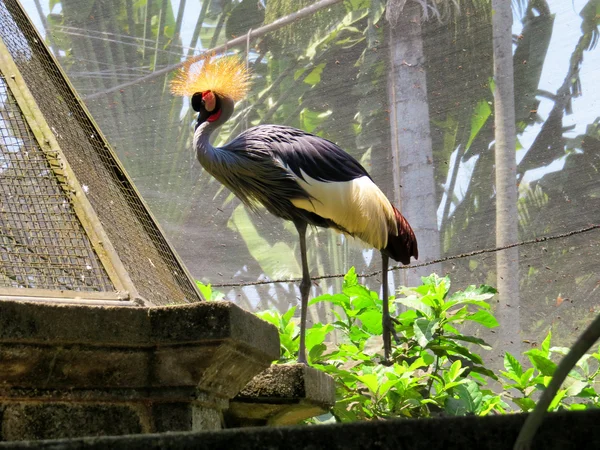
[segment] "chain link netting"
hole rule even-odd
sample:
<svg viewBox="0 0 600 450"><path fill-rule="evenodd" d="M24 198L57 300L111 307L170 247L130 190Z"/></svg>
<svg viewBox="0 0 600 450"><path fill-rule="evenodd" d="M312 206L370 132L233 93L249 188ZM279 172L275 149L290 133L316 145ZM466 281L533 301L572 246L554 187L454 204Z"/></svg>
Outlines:
<svg viewBox="0 0 600 450"><path fill-rule="evenodd" d="M33 26L17 1L9 0L0 3L0 36L11 54L71 167L84 189L109 238L141 296L155 304L178 303L200 300L196 290L182 267L114 156L103 136L80 103Z"/></svg>
<svg viewBox="0 0 600 450"><path fill-rule="evenodd" d="M114 288L92 247L65 192L66 179L57 177L51 166L58 163L57 159L41 149L35 138L6 82L4 74L0 75L0 287L88 291L112 291Z"/></svg>

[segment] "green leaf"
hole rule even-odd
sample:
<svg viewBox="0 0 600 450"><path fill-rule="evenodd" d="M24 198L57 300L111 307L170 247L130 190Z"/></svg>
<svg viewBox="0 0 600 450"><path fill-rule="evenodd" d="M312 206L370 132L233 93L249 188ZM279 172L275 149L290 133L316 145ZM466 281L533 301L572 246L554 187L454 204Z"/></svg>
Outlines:
<svg viewBox="0 0 600 450"><path fill-rule="evenodd" d="M572 397L576 396L580 394L582 390L588 386L587 382L582 380L578 380L572 377L568 376L563 384L563 388L565 388L566 392L566 396Z"/></svg>
<svg viewBox="0 0 600 450"><path fill-rule="evenodd" d="M303 68L298 69L294 72L294 76L293 77L294 81L297 81L307 69L306 67L301 67Z"/></svg>
<svg viewBox="0 0 600 450"><path fill-rule="evenodd" d="M466 146L467 151L483 126L484 126L491 114L491 110L490 106L486 100L480 100L474 109L473 114L471 118L471 130L470 134L469 139Z"/></svg>
<svg viewBox="0 0 600 450"><path fill-rule="evenodd" d="M211 284L204 284L196 279L196 284L202 295L205 300L210 301L214 301L223 300L226 296L221 292L213 290Z"/></svg>
<svg viewBox="0 0 600 450"><path fill-rule="evenodd" d="M466 415L467 411L466 406L462 400L453 398L454 397L448 397L446 400L444 409L447 414L451 416L462 416Z"/></svg>
<svg viewBox="0 0 600 450"><path fill-rule="evenodd" d="M554 346L549 349L550 353L557 353L564 356L570 351L570 348L568 347ZM589 357L591 355L584 355L585 358Z"/></svg>
<svg viewBox="0 0 600 450"><path fill-rule="evenodd" d="M205 300L209 300L210 302L212 295L212 289L210 284L206 285L199 281L196 281L196 284L202 295Z"/></svg>
<svg viewBox="0 0 600 450"><path fill-rule="evenodd" d="M569 408L571 411L581 411L586 410L588 409L588 405L584 404L576 403L574 403L570 405Z"/></svg>
<svg viewBox="0 0 600 450"><path fill-rule="evenodd" d="M449 277L440 277L436 274L434 273L428 276L421 277L422 285L426 287L434 287L439 286L443 281L445 286L449 289L451 284L450 281Z"/></svg>
<svg viewBox="0 0 600 450"><path fill-rule="evenodd" d="M383 397L388 394L389 390L393 388L401 384L402 384L402 380L398 379L391 379L393 380L388 380L382 383L379 388L379 392L378 393L379 397Z"/></svg>
<svg viewBox="0 0 600 450"><path fill-rule="evenodd" d="M240 203L235 209L228 223L228 227L233 230L238 232L244 240L251 255L264 272L266 276L272 279L276 279L288 277L300 274L301 270L296 259L289 256L294 254L293 249L283 241L279 241L274 244L272 244L264 238L254 224L244 206Z"/></svg>
<svg viewBox="0 0 600 450"><path fill-rule="evenodd" d="M531 379L534 373L534 368L529 368L523 373L521 377L520 382L522 386L526 386Z"/></svg>
<svg viewBox="0 0 600 450"><path fill-rule="evenodd" d="M461 366L461 361L457 359L451 366L448 370L447 374L448 376L448 381L455 381L456 379L464 370Z"/></svg>
<svg viewBox="0 0 600 450"><path fill-rule="evenodd" d="M310 306L317 303L324 302L329 302L335 305L339 306L343 308L347 308L350 303L350 299L347 295L341 294L333 294L335 295L328 294L324 294L314 298L309 301L308 305Z"/></svg>
<svg viewBox="0 0 600 450"><path fill-rule="evenodd" d="M447 399L445 411L449 414L456 415L464 415L468 413L477 413L482 405L483 395L480 390L478 384L471 380L465 380L465 382L457 386L452 390L458 395L458 399L451 397Z"/></svg>
<svg viewBox="0 0 600 450"><path fill-rule="evenodd" d="M483 348L487 350L491 350L493 348L487 343L483 340L484 339L473 337L475 336L470 336L451 334L447 334L446 333L445 338L453 340L457 340L476 344Z"/></svg>
<svg viewBox="0 0 600 450"><path fill-rule="evenodd" d="M542 352L543 352L543 356L548 357L549 357L550 341L551 341L552 331L550 330L549 329L548 333L545 338L540 347Z"/></svg>
<svg viewBox="0 0 600 450"><path fill-rule="evenodd" d="M433 362L433 358L427 360L429 361L428 363L424 357L419 357L411 364L410 365L407 370L410 371L414 371L422 367L424 367L428 366ZM430 356L426 354L425 354L425 356Z"/></svg>
<svg viewBox="0 0 600 450"><path fill-rule="evenodd" d="M367 374L363 375L357 376L355 377L366 386L373 394L377 394L379 388L379 384L377 376L374 374Z"/></svg>
<svg viewBox="0 0 600 450"><path fill-rule="evenodd" d="M402 304L408 307L416 310L422 312L426 316L430 318L434 318L434 313L432 308L424 304L421 300L422 299L415 296L400 298L396 297L395 302Z"/></svg>
<svg viewBox="0 0 600 450"><path fill-rule="evenodd" d="M443 330L447 332L451 333L456 336L460 335L460 333L458 329L457 329L449 323L448 322L443 325Z"/></svg>
<svg viewBox="0 0 600 450"><path fill-rule="evenodd" d="M445 310L457 304L472 304L486 309L490 309L490 305L486 302L497 293L497 290L487 285L481 285L478 287L471 285L464 290L454 293L446 303L443 309Z"/></svg>
<svg viewBox="0 0 600 450"><path fill-rule="evenodd" d="M428 366L434 363L436 358L426 351L424 351L421 353L421 357L426 365Z"/></svg>
<svg viewBox="0 0 600 450"><path fill-rule="evenodd" d="M464 384L468 381L468 380L464 378L460 379L461 380L446 383L444 387L446 389L444 390L449 390L459 385Z"/></svg>
<svg viewBox="0 0 600 450"><path fill-rule="evenodd" d="M467 348L447 339L442 335L439 339L440 343L430 344L429 347L439 355L460 355L477 364L483 364L481 357Z"/></svg>
<svg viewBox="0 0 600 450"><path fill-rule="evenodd" d="M361 297L367 298L367 299L371 298L371 293L365 286L357 284L358 285L348 286L344 287L343 290L344 294L352 298Z"/></svg>
<svg viewBox="0 0 600 450"><path fill-rule="evenodd" d="M372 335L355 325L352 325L347 333L347 334L349 338L352 342L358 343L362 342L370 337Z"/></svg>
<svg viewBox="0 0 600 450"><path fill-rule="evenodd" d="M422 303L434 309L440 309L441 307L441 303L444 301L440 297L434 293L431 293L424 295L420 300Z"/></svg>
<svg viewBox="0 0 600 450"><path fill-rule="evenodd" d="M518 376L514 373L504 371L500 371L500 372L503 377L513 381L517 383L517 386L511 385L510 386L518 387L516 388L521 387L521 381L519 376Z"/></svg>
<svg viewBox="0 0 600 450"><path fill-rule="evenodd" d="M439 327L439 323L437 320L431 321L427 319L423 318L415 319L414 327L415 339L416 337L418 344L425 348L433 338L434 333Z"/></svg>
<svg viewBox="0 0 600 450"><path fill-rule="evenodd" d="M598 396L597 392L595 391L593 387L588 386L581 390L581 391L577 396L577 397L584 398L594 398Z"/></svg>
<svg viewBox="0 0 600 450"><path fill-rule="evenodd" d="M555 411L565 396L567 391L563 389L562 389L560 390L559 390L551 403L548 408L548 411Z"/></svg>
<svg viewBox="0 0 600 450"><path fill-rule="evenodd" d="M499 380L497 376L493 371L482 366L476 365L474 365L470 367L470 376L474 378L476 374L481 374L495 380Z"/></svg>
<svg viewBox="0 0 600 450"><path fill-rule="evenodd" d="M463 307L457 310L449 311L447 312L446 317L447 318L448 322L455 322L462 323L470 314L467 306L463 306Z"/></svg>
<svg viewBox="0 0 600 450"><path fill-rule="evenodd" d="M348 11L354 11L366 8L369 6L370 2L369 0L348 0L344 3Z"/></svg>
<svg viewBox="0 0 600 450"><path fill-rule="evenodd" d="M468 380L463 384L457 386L454 390L458 395L460 400L462 400L466 407L467 412L473 413L477 413L481 404L483 397L478 385L473 380Z"/></svg>
<svg viewBox="0 0 600 450"><path fill-rule="evenodd" d="M302 123L302 127L309 132L314 132L315 129L323 124L328 117L332 114L332 111L330 110L323 112L314 111L307 108L303 108L300 113L300 119Z"/></svg>
<svg viewBox="0 0 600 450"><path fill-rule="evenodd" d="M531 411L535 408L536 404L535 403L531 398L525 397L523 398L512 398L513 402L519 406L523 412L527 412Z"/></svg>
<svg viewBox="0 0 600 450"><path fill-rule="evenodd" d="M279 330L280 326L280 318L278 317L279 313L278 312L270 311L261 311L256 313L257 316L261 319L276 326Z"/></svg>
<svg viewBox="0 0 600 450"><path fill-rule="evenodd" d="M321 343L313 346L310 349L308 353L308 357L310 361L316 361L320 359L325 351L327 350L327 346L325 344Z"/></svg>
<svg viewBox="0 0 600 450"><path fill-rule="evenodd" d="M376 308L376 303L375 299L378 297L376 295L373 291L369 291L366 289L364 289L359 296L352 298L351 303L353 308L359 310L366 308ZM375 298L374 298L373 294L375 294Z"/></svg>
<svg viewBox="0 0 600 450"><path fill-rule="evenodd" d="M333 330L333 326L330 324L325 325L317 323L310 328L306 330L306 348L309 350L316 345L322 344L329 333Z"/></svg>
<svg viewBox="0 0 600 450"><path fill-rule="evenodd" d="M383 330L382 329L382 313L377 310L368 310L356 316L361 322L364 328L370 333L376 335L381 335Z"/></svg>
<svg viewBox="0 0 600 450"><path fill-rule="evenodd" d="M508 373L517 376L516 381L518 382L523 373L522 367L520 363L514 356L507 352L506 351L504 358L504 367Z"/></svg>
<svg viewBox="0 0 600 450"><path fill-rule="evenodd" d="M552 376L557 366L553 361L544 356L543 351L535 349L525 352L525 353L529 358L533 366L537 369L545 376Z"/></svg>
<svg viewBox="0 0 600 450"><path fill-rule="evenodd" d="M482 385L486 384L487 382L483 376L482 376L478 373L471 371L469 374L469 376L478 382Z"/></svg>
<svg viewBox="0 0 600 450"><path fill-rule="evenodd" d="M320 82L321 80L321 75L326 65L326 63L324 62L314 67L312 71L305 77L303 81L308 84L312 86L314 86Z"/></svg>
<svg viewBox="0 0 600 450"><path fill-rule="evenodd" d="M358 284L356 272L355 267L351 267L348 271L344 277L343 289L344 288L356 285Z"/></svg>
<svg viewBox="0 0 600 450"><path fill-rule="evenodd" d="M475 313L468 316L464 319L474 321L483 325L488 328L493 328L499 325L497 321L493 315L488 311L484 310L480 310Z"/></svg>
<svg viewBox="0 0 600 450"><path fill-rule="evenodd" d="M490 309L491 307L488 302L481 300L466 299L461 301L450 300L446 302L442 308L443 312L458 304L470 304L486 309Z"/></svg>
<svg viewBox="0 0 600 450"><path fill-rule="evenodd" d="M290 321L293 317L297 308L296 306L292 306L294 307L290 307L290 308L287 312L283 314L281 318L284 325L290 322Z"/></svg>

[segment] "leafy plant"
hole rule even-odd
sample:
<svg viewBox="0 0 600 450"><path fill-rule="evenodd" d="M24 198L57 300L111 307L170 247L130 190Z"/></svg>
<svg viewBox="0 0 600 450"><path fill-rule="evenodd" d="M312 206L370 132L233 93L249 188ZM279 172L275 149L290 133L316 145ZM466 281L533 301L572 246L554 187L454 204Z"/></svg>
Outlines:
<svg viewBox="0 0 600 450"><path fill-rule="evenodd" d="M550 347L552 334L550 330L539 348L534 348L525 352L532 366L525 370L517 358L509 353L505 354L504 363L505 371L501 371L502 376L506 381L503 385L504 389L518 391L520 395L512 397L512 401L524 412L528 412L534 409L536 403L535 398L539 391L547 387L558 365L552 360L552 356L563 356L567 354L569 349L565 347ZM594 386L594 382L600 370L598 366L600 359L600 347L594 354L587 354L577 363L576 368L569 375L549 407L549 411L555 411L560 409L575 410L581 410L600 406L600 398Z"/></svg>
<svg viewBox="0 0 600 450"><path fill-rule="evenodd" d="M205 284L199 281L195 281L202 295L206 300L211 301L222 300L226 297L224 294L218 291L213 291L211 284Z"/></svg>
<svg viewBox="0 0 600 450"><path fill-rule="evenodd" d="M331 325L341 336L341 343L338 347L321 343L315 348L308 348L313 366L333 376L337 382L338 401L332 411L338 421L347 421L401 416L408 417L425 417L442 412L452 415L486 414L493 410L503 410L506 406L499 396L484 388L486 381L482 375L496 379L492 371L484 367L481 357L466 345L490 349L483 340L460 332L456 327L467 321L473 321L488 327L498 326L486 301L497 292L489 286L472 286L449 296L450 278L433 275L423 278L423 284L415 288L402 288L393 304L392 313L399 303L409 308L396 316L396 333L391 366L382 366L382 302L377 293L358 283L355 270L351 269L345 276L342 293L317 297L310 303L331 302L338 308L334 310L336 321Z"/></svg>
<svg viewBox="0 0 600 450"><path fill-rule="evenodd" d="M329 324L317 323L307 329L308 360L312 366L329 374L335 379L337 400L331 412L335 420L341 422L399 417L430 417L436 415L482 415L512 412L516 409L525 412L532 410L539 392L546 388L556 368L555 359L567 353L568 347L551 347L551 331L539 347L524 352L533 367L524 368L517 358L509 353L505 353L504 370L497 374L485 366L481 356L472 349L491 349L485 341L462 331L466 323L471 322L490 328L498 326L488 302L496 292L494 288L484 285L450 293L451 282L449 278L432 275L422 278L422 285L412 288L400 287L397 298L391 297L391 310L395 318L395 335L391 365L383 365L382 326L382 302L377 293L359 283L353 267L345 276L341 293L323 295L313 299L309 305L325 302L333 305L334 322ZM577 410L600 406L600 398L593 383L600 370L600 346L596 353L585 355L578 363L550 406L551 411L562 409ZM258 312L257 316L278 327L281 345L280 363L295 362L297 357L299 329L294 318L296 307L283 314L275 311ZM489 379L501 382L504 392L495 392L486 386ZM221 298L209 286L199 284L206 298ZM407 309L396 315L399 304Z"/></svg>

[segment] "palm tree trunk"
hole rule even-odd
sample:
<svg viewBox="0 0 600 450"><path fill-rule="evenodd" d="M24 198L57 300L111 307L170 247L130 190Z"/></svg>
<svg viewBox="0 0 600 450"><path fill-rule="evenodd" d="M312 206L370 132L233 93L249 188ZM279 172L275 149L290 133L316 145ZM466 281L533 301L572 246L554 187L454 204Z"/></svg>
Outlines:
<svg viewBox="0 0 600 450"><path fill-rule="evenodd" d="M514 92L514 76L512 46L512 20L511 2L504 0L492 0L492 8L495 13L492 17L495 90L494 88L495 146L496 182L496 246L502 246L516 242L518 238L518 226L516 168L516 138ZM515 355L520 355L519 268L519 259L518 248L497 252L497 284L499 292L499 302L496 315L501 327L500 348Z"/></svg>
<svg viewBox="0 0 600 450"><path fill-rule="evenodd" d="M391 127L394 192L394 200L413 227L418 240L420 260L435 259L440 256L440 241L437 220L433 157L425 70L421 67L424 60L421 9L417 3L406 4L395 25L390 22L390 62L391 68L388 83L390 95L390 123ZM415 286L420 284L420 277L441 269L437 265L403 272L404 278L399 281L405 285Z"/></svg>

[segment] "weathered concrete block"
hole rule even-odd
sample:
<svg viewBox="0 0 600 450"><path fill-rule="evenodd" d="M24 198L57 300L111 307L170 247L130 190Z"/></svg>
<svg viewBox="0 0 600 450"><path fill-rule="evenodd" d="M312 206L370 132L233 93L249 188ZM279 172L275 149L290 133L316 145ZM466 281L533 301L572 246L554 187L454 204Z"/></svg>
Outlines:
<svg viewBox="0 0 600 450"><path fill-rule="evenodd" d="M289 365L273 365L252 379L240 393L230 402L230 406L224 417L228 427L267 425L287 425L296 424L301 421L327 412L335 404L335 382L329 375L303 364L293 364Z"/></svg>
<svg viewBox="0 0 600 450"><path fill-rule="evenodd" d="M1 301L0 309L0 440L40 439L64 437L221 429L222 411L228 407L229 400L279 355L278 331L274 327L228 302L207 302L171 307L143 308L64 305Z"/></svg>
<svg viewBox="0 0 600 450"><path fill-rule="evenodd" d="M149 432L148 425L144 426L141 420L143 414L133 405L101 404L74 404L54 402L50 403L8 403L2 409L2 440L34 440L43 437L47 439L56 438L81 437L81 430L86 430L87 435L104 435L106 430L110 430L118 434L125 434Z"/></svg>

